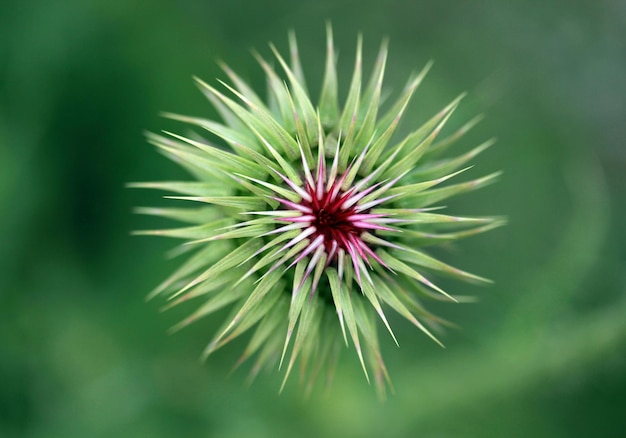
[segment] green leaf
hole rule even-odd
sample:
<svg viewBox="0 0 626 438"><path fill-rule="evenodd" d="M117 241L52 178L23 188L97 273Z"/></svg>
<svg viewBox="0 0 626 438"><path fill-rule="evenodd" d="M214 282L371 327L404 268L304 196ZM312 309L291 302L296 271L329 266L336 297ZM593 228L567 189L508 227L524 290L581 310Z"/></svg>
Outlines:
<svg viewBox="0 0 626 438"><path fill-rule="evenodd" d="M282 391L289 376L293 366L300 352L307 343L315 342L317 338L321 317L322 306L318 297L314 296L307 306L305 306L301 320L299 324L289 362L280 391Z"/></svg>
<svg viewBox="0 0 626 438"><path fill-rule="evenodd" d="M200 250L190 258L163 282L148 295L146 299L148 300L165 291L177 282L185 278L185 277L218 260L232 249L231 244L219 242L205 247Z"/></svg>
<svg viewBox="0 0 626 438"><path fill-rule="evenodd" d="M251 211L261 210L265 207L266 203L264 199L254 196L228 196L206 197L180 196L167 196L166 199L176 199L199 202L233 208L238 210Z"/></svg>
<svg viewBox="0 0 626 438"><path fill-rule="evenodd" d="M211 295L225 289L234 294L235 286L233 283L240 273L235 270L229 270L229 271L209 282L203 282L190 289L183 294L168 302L162 309L163 312L190 300L206 295Z"/></svg>
<svg viewBox="0 0 626 438"><path fill-rule="evenodd" d="M451 159L443 160L437 162L429 163L415 170L412 174L412 178L421 179L436 178L443 175L447 175L457 170L463 165L491 146L495 143L495 139L488 140L465 154Z"/></svg>
<svg viewBox="0 0 626 438"><path fill-rule="evenodd" d="M140 230L131 232L134 235L147 235L169 237L187 239L201 239L218 234L218 229L232 224L232 220L228 218L224 219L221 219L197 226L167 229L157 230Z"/></svg>
<svg viewBox="0 0 626 438"><path fill-rule="evenodd" d="M246 295L248 291L244 288L234 289L227 287L222 289L219 293L213 296L209 299L193 313L171 328L168 332L172 333L176 332L194 322L228 305Z"/></svg>
<svg viewBox="0 0 626 438"><path fill-rule="evenodd" d="M187 170L198 179L202 181L210 181L212 185L217 182L221 183L228 187L228 178L223 169L216 166L198 149L178 141L153 134L147 133L148 142L156 146L161 153Z"/></svg>
<svg viewBox="0 0 626 438"><path fill-rule="evenodd" d="M258 322L268 317L270 310L274 308L283 295L281 286L273 287L271 285L263 299L258 301L241 319L227 336L223 338L216 344L216 348L219 348L224 345L243 334Z"/></svg>
<svg viewBox="0 0 626 438"><path fill-rule="evenodd" d="M349 159L352 154L354 146L354 140L357 130L358 113L361 89L362 51L362 38L359 34L357 41L357 45L355 65L352 79L346 102L343 109L339 124L339 128L343 135L344 140L340 149L339 164L341 170L345 169Z"/></svg>
<svg viewBox="0 0 626 438"><path fill-rule="evenodd" d="M328 23L326 27L327 36L327 40L326 44L327 48L326 57L324 77L319 102L319 111L321 122L325 128L334 128L339 116L338 93L336 65L336 61L335 56L332 29Z"/></svg>
<svg viewBox="0 0 626 438"><path fill-rule="evenodd" d="M369 363L374 372L374 381L379 397L384 398L385 394L385 382L392 385L381 355L376 327L375 320L370 309L365 307L362 300L355 300L354 312L356 321L359 328L367 342L367 348L365 350L367 357Z"/></svg>
<svg viewBox="0 0 626 438"><path fill-rule="evenodd" d="M429 149L426 154L429 158L429 159L440 155L456 142L477 124L485 117L481 114L473 118L454 133L445 138L440 140L432 145Z"/></svg>
<svg viewBox="0 0 626 438"><path fill-rule="evenodd" d="M240 78L226 63L220 62L219 64L222 69L226 73L237 89L244 97L255 105L261 107L265 107L265 104L245 81Z"/></svg>
<svg viewBox="0 0 626 438"><path fill-rule="evenodd" d="M161 115L169 119L178 121L202 128L210 132L219 138L223 140L241 156L245 158L248 157L247 153L252 150L254 154L260 146L256 139L248 128L243 125L244 129L239 128L238 130L210 120L196 117L191 117L167 112L161 113ZM244 146L251 144L255 145L254 150Z"/></svg>
<svg viewBox="0 0 626 438"><path fill-rule="evenodd" d="M378 112L385 69L386 60L388 51L388 41L384 40L381 46L374 70L371 77L370 82L363 95L360 102L361 107L360 112L363 118L360 122L360 130L356 137L355 143L358 150L362 150L372 139L375 129Z"/></svg>
<svg viewBox="0 0 626 438"><path fill-rule="evenodd" d="M424 181L418 183L399 186L394 187L389 190L389 195L394 195L396 201L407 197L413 196L431 187L435 186L464 172L471 168L465 168L453 173L444 176L436 179Z"/></svg>
<svg viewBox="0 0 626 438"><path fill-rule="evenodd" d="M376 251L378 255L387 265L391 269L406 275L435 290L450 300L450 301L457 302L455 298L448 294L431 282L421 274L412 268L405 264L382 249Z"/></svg>
<svg viewBox="0 0 626 438"><path fill-rule="evenodd" d="M495 220L491 223L477 227L476 227L455 232L443 233L425 232L403 228L403 236L409 237L420 246L437 244L446 241L454 241L488 231L502 226L506 224L506 221L502 220Z"/></svg>
<svg viewBox="0 0 626 438"><path fill-rule="evenodd" d="M208 281L228 270L235 267L245 260L259 248L260 244L257 239L253 239L246 242L219 260L209 268L190 282L184 287L170 297L170 300L174 298L200 283L204 281Z"/></svg>
<svg viewBox="0 0 626 438"><path fill-rule="evenodd" d="M288 32L288 38L290 55L291 65L291 70L295 79L301 86L306 95L308 95L304 73L301 65L299 52L295 32L292 30Z"/></svg>
<svg viewBox="0 0 626 438"><path fill-rule="evenodd" d="M250 357L262 347L265 342L270 342L270 338L283 331L279 329L279 326L284 324L289 305L286 297L280 297L276 305L271 308L266 316L261 321L257 327L241 357L238 360L234 367L236 368L242 363Z"/></svg>
<svg viewBox="0 0 626 438"><path fill-rule="evenodd" d="M288 89L285 83L286 91L292 111L296 128L296 136L297 142L305 157L309 166L314 163L311 148L312 139L307 127L303 122L302 117Z"/></svg>
<svg viewBox="0 0 626 438"><path fill-rule="evenodd" d="M288 93L288 89L285 88L284 83L279 77L271 66L257 53L253 52L255 57L265 72L267 78L269 95L275 102L278 108L283 126L288 132L292 133L296 132L295 123Z"/></svg>
<svg viewBox="0 0 626 438"><path fill-rule="evenodd" d="M278 287L274 287L281 279L281 274L276 271L274 271L261 279L254 290L250 293L248 297L241 307L223 330L219 333L209 345L205 351L205 357L213 351L244 332L264 316L276 302L282 293L282 288Z"/></svg>
<svg viewBox="0 0 626 438"><path fill-rule="evenodd" d="M165 132L169 135L181 141L200 149L205 155L207 161L211 161L214 165L230 172L241 172L259 178L263 178L269 173L268 169L258 165L258 164L237 155L190 139L173 133Z"/></svg>
<svg viewBox="0 0 626 438"><path fill-rule="evenodd" d="M439 345L443 347L443 344L420 322L417 319L395 294L380 277L376 276L375 279L376 294L387 304L393 309L413 324Z"/></svg>
<svg viewBox="0 0 626 438"><path fill-rule="evenodd" d="M356 319L349 290L345 287L345 283L340 285L338 276L334 269L327 269L327 275L334 298L336 296L343 313L346 326L347 326L358 356L364 373L369 383L369 378L363 355L356 323Z"/></svg>
<svg viewBox="0 0 626 438"><path fill-rule="evenodd" d="M397 122L404 112L413 95L433 65L433 61L429 61L415 77L410 79L409 80L403 91L393 104L377 124L376 131L381 132L386 130L395 123Z"/></svg>
<svg viewBox="0 0 626 438"><path fill-rule="evenodd" d="M163 182L145 182L131 183L127 184L127 187L132 188L155 189L177 193L185 195L200 196L220 196L228 194L228 188L220 184L214 184L203 182L191 182L165 181Z"/></svg>
<svg viewBox="0 0 626 438"><path fill-rule="evenodd" d="M235 90L226 84L223 85L248 105L249 111L234 101L198 79L196 79L200 86L210 91L231 109L255 134L259 134L270 144L280 146L290 159L296 159L299 155L296 142L293 138L273 117L268 111L256 106Z"/></svg>
<svg viewBox="0 0 626 438"><path fill-rule="evenodd" d="M361 289L364 294L370 302L378 314L397 346L398 342L390 326L379 302L377 296L376 290L371 282L366 281L362 281L362 285Z"/></svg>
<svg viewBox="0 0 626 438"><path fill-rule="evenodd" d="M247 262L250 258L263 252L272 247L272 250L266 254L260 259L244 274L240 280L241 281L258 271L265 266L284 255L284 253L279 247L275 246L286 240L290 240L299 234L300 230L295 230L280 234L267 244L262 247L261 249L254 253L247 259L243 262ZM294 248L302 248L295 244Z"/></svg>
<svg viewBox="0 0 626 438"><path fill-rule="evenodd" d="M279 364L279 369L281 368L293 331L304 306L307 297L311 282L308 281L301 285L303 279L307 261L306 260L302 260L296 264L294 275L291 298L291 302L288 313L288 325L281 357Z"/></svg>
<svg viewBox="0 0 626 438"><path fill-rule="evenodd" d="M212 207L190 208L164 208L142 207L137 207L132 210L137 214L156 216L194 224L204 224L215 220L220 216L218 211Z"/></svg>
<svg viewBox="0 0 626 438"><path fill-rule="evenodd" d="M326 274L329 280L329 283L331 288L331 292L339 321L345 344L348 345L348 343L345 328L343 312L342 308L342 304L340 296L340 285L338 275L334 268L326 268Z"/></svg>
<svg viewBox="0 0 626 438"><path fill-rule="evenodd" d="M413 94L431 67L432 63L428 63L422 70L418 76L410 82L396 102L381 120L378 121L375 128L375 132L380 132L380 135L369 149L364 161L364 173L367 174L371 172L395 131Z"/></svg>
<svg viewBox="0 0 626 438"><path fill-rule="evenodd" d="M501 221L505 219L498 217L467 217L447 215L427 212L420 209L405 209L383 208L372 209L372 213L390 215L396 218L402 219L417 224L447 224L455 227L460 226L465 226L479 224L488 224L496 221Z"/></svg>
<svg viewBox="0 0 626 438"><path fill-rule="evenodd" d="M503 172L495 172L484 177L463 183L452 185L446 187L429 190L418 193L412 196L405 197L402 201L402 205L410 205L414 207L426 207L445 199L461 194L473 191L486 186L494 182Z"/></svg>
<svg viewBox="0 0 626 438"><path fill-rule="evenodd" d="M315 110L311 102L305 89L304 84L300 82L296 76L289 67L280 54L272 44L270 46L275 56L281 65L289 81L289 84L294 97L297 116L303 119L307 134L306 140L310 141L314 141L317 133L317 119Z"/></svg>
<svg viewBox="0 0 626 438"><path fill-rule="evenodd" d="M212 236L191 241L187 244L197 244L217 240L223 240L243 238L254 238L272 229L272 227L266 224L252 224L250 225L241 227L220 233L218 233Z"/></svg>
<svg viewBox="0 0 626 438"><path fill-rule="evenodd" d="M463 279L468 281L473 280L479 282L491 283L491 281L482 277L475 275L451 266L432 257L418 250L410 248L404 248L401 250L391 250L394 256L409 263L445 273L455 277Z"/></svg>
<svg viewBox="0 0 626 438"><path fill-rule="evenodd" d="M394 178L403 173L413 170L415 165L435 139L443 127L458 105L458 103L463 96L460 96L437 115L419 129L408 136L397 148L406 153L399 161L383 174L383 178ZM435 124L434 129L430 130L433 124ZM425 138L425 134L430 132Z"/></svg>
<svg viewBox="0 0 626 438"><path fill-rule="evenodd" d="M247 127L235 113L217 97L211 92L205 88L199 87L200 90L212 104L218 112L223 120L230 129L240 134L250 138L250 142L245 144L251 148L258 149L258 144L249 131Z"/></svg>

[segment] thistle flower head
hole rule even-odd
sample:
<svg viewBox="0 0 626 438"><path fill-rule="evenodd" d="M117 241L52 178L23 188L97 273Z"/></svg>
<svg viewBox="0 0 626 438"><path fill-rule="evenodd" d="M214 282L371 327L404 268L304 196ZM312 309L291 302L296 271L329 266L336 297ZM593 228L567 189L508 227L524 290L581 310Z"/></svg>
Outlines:
<svg viewBox="0 0 626 438"><path fill-rule="evenodd" d="M189 136L148 134L148 138L161 152L188 170L198 181L139 183L132 186L175 192L174 198L195 206L171 208L140 208L136 211L178 220L192 224L181 228L137 232L185 239L182 248L196 252L150 295L168 295L169 307L192 299L201 303L198 309L173 329L178 329L227 305L234 309L204 351L206 356L247 331L254 331L238 364L256 355L251 374L252 378L265 365L279 364L285 371L285 382L297 360L301 363L302 376L311 384L323 370L330 376L342 343L353 345L367 379L372 378L382 393L389 378L379 349L377 319L396 340L384 312L391 308L437 342L430 330L443 322L423 307L422 298L459 301L429 280L431 273L441 273L472 281L486 280L432 258L423 247L476 234L503 224L501 219L489 217L458 217L435 212L433 206L449 197L479 188L493 181L498 174L441 187L443 183L467 169L464 165L491 144L491 140L455 158L437 158L480 119L473 119L443 140L438 135L459 103L460 96L400 141L392 141L410 99L430 68L430 63L410 81L392 104L382 105L381 94L388 46L383 42L369 82L363 83L361 68L361 42L359 38L353 76L345 104L339 105L335 55L329 27L325 71L320 99L315 106L307 91L294 37L290 35L291 61L289 65L272 46L280 71L256 55L269 83L266 101L234 72L223 65L231 84L222 82L223 92L196 78L198 86L222 116L223 122L171 114L167 116L211 133L209 140L195 134Z"/></svg>

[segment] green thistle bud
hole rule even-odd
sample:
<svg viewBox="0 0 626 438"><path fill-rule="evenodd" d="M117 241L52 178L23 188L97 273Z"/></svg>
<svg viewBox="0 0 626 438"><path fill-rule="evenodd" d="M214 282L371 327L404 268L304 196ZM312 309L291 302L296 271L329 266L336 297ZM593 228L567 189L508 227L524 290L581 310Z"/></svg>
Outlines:
<svg viewBox="0 0 626 438"><path fill-rule="evenodd" d="M201 207L173 208L140 208L137 212L177 219L194 225L182 228L138 232L181 238L197 252L150 295L167 295L171 306L193 299L202 302L197 310L173 329L178 329L227 305L234 309L205 350L205 357L250 329L255 330L238 364L256 355L252 377L265 365L280 364L286 381L297 359L311 384L322 370L330 376L343 343L353 345L367 379L372 376L379 391L384 392L389 377L380 352L376 321L380 320L395 342L395 337L384 313L387 308L394 310L439 344L430 330L442 322L422 306L422 297L458 301L428 279L430 273L443 273L466 280L487 281L429 256L422 247L479 233L501 225L504 221L490 217L455 217L432 211L436 203L455 195L475 190L496 180L497 173L471 181L439 187L443 183L468 169L462 166L493 143L488 141L463 155L449 159L435 159L478 121L477 117L444 140L437 136L460 102L460 96L424 124L397 143L391 141L410 99L430 67L429 63L385 110L381 107L381 91L388 47L383 42L369 82L363 83L361 69L361 39L358 43L355 67L346 102L340 107L332 33L328 28L326 69L321 94L316 107L307 92L294 36L290 37L291 65L272 47L281 70L277 71L259 55L258 60L267 77L269 93L267 103L227 66L223 68L233 85L222 83L226 91L220 91L196 78L198 86L222 116L223 122L170 114L166 116L206 130L221 141L218 145L199 137L189 138L174 134L148 136L149 141L191 173L198 181L139 183L131 186L175 192L182 205L196 203Z"/></svg>

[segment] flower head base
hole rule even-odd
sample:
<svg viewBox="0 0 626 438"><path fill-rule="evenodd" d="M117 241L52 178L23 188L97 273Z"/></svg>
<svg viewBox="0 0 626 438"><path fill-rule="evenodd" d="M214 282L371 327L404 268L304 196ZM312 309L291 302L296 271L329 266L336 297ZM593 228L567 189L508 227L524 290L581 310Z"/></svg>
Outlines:
<svg viewBox="0 0 626 438"><path fill-rule="evenodd" d="M389 379L380 352L375 318L379 318L396 341L382 306L392 308L437 342L430 330L444 323L426 310L420 300L425 297L459 302L428 279L427 272L441 273L472 281L486 280L436 260L420 248L482 232L503 224L504 220L491 217L458 217L432 212L434 204L455 195L474 190L494 181L498 174L443 187L437 186L468 169L463 165L493 143L487 142L455 158L437 158L478 121L477 117L443 140L437 137L459 102L459 97L398 143L390 142L408 103L430 66L413 78L397 99L381 114L381 92L387 49L383 43L369 83L362 85L360 38L351 86L343 109L339 107L332 35L329 28L325 74L320 100L315 108L306 90L295 39L290 36L291 66L274 50L287 82L259 55L258 59L268 78L269 94L267 103L227 66L223 68L235 87L225 84L232 97L197 79L198 85L220 113L225 123L171 114L166 115L208 131L226 144L217 146L200 137L148 135L149 140L165 154L188 170L199 182L137 183L135 187L154 188L179 193L171 198L199 203L199 208L140 208L136 211L192 223L182 228L138 232L186 239L185 249L196 249L196 253L150 295L169 294L170 306L194 299L204 299L203 305L173 329L177 329L236 302L233 312L204 351L209 354L255 326L254 333L238 364L256 354L251 376L256 375L261 367L288 359L285 382L298 358L311 385L322 369L330 376L341 342L353 344L367 378L372 370L377 388L382 392Z"/></svg>
<svg viewBox="0 0 626 438"><path fill-rule="evenodd" d="M328 176L322 146L319 150L319 158L314 177L303 154L302 164L306 178L303 187L299 187L285 176L277 172L300 200L296 202L280 198L273 198L284 206L289 215L276 220L291 223L269 233L277 233L295 229L301 230L299 234L283 246L283 251L307 238L308 245L295 257L289 268L310 255L310 261L298 288L301 287L316 266L320 266L319 273L337 259L343 262L347 256L352 261L359 285L361 283L361 271L367 277L368 271L364 268L364 260L371 268L370 259L387 266L363 239L363 234L373 230L398 231L383 224L395 221L386 214L371 213L371 209L393 197L380 197L368 202L361 201L377 189L379 193L392 186L395 180L381 188L382 183L368 184L377 173L374 173L354 184L346 184L354 166L364 158L367 148L361 153L357 162L350 165L341 176L337 176L339 143ZM311 294L315 292L319 280L316 276L312 285ZM270 271L280 266L280 260ZM346 185L350 188L342 189Z"/></svg>

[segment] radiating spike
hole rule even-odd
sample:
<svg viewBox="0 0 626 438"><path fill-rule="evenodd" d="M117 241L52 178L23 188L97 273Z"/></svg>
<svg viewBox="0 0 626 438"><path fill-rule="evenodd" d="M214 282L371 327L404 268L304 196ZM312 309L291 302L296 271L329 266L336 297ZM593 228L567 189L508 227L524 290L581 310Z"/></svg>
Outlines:
<svg viewBox="0 0 626 438"><path fill-rule="evenodd" d="M346 209L352 206L362 199L370 193L378 188L382 183L382 182L374 185L360 193L358 193L354 195L349 197L343 204L343 208ZM358 190L355 186L354 191Z"/></svg>
<svg viewBox="0 0 626 438"><path fill-rule="evenodd" d="M309 165L305 156L304 151L299 141L298 145L301 157L302 164L305 175L306 182L308 183L311 188L315 188L315 183L313 178L312 176L311 169Z"/></svg>
<svg viewBox="0 0 626 438"><path fill-rule="evenodd" d="M326 191L329 191L334 184L338 173L338 165L339 153L341 141L341 136L342 134L340 130L338 137L336 149L331 168L330 174L328 179Z"/></svg>
<svg viewBox="0 0 626 438"><path fill-rule="evenodd" d="M302 286L306 280L310 275L313 270L322 257L324 250L324 245L320 245L315 251L305 271L302 279L300 283ZM311 295L313 295L315 291L316 284L313 284L311 290Z"/></svg>
<svg viewBox="0 0 626 438"><path fill-rule="evenodd" d="M310 203L312 199L308 193L280 172L273 168L270 169L277 174L285 183L289 185L289 187L297 193L300 197Z"/></svg>
<svg viewBox="0 0 626 438"><path fill-rule="evenodd" d="M281 248L280 252L281 252L287 249L305 239L311 235L316 232L316 228L314 226L310 226L297 236L295 237Z"/></svg>
<svg viewBox="0 0 626 438"><path fill-rule="evenodd" d="M345 258L345 252L343 248L339 248L337 252L338 254L337 259L338 257L338 269L337 267L339 280L340 285L343 279L344 268Z"/></svg>
<svg viewBox="0 0 626 438"><path fill-rule="evenodd" d="M314 220L315 220L315 216L311 215L303 215L305 216L289 217L279 218L275 219L278 221L285 222L310 222Z"/></svg>
<svg viewBox="0 0 626 438"><path fill-rule="evenodd" d="M327 268L335 255L336 255L338 247L338 244L336 240L333 240L331 243L331 249L328 255L326 262L326 266Z"/></svg>
<svg viewBox="0 0 626 438"><path fill-rule="evenodd" d="M320 147L320 151L318 159L318 165L317 172L316 185L315 192L316 190L317 199L320 200L323 198L324 192L325 167L324 162L323 151Z"/></svg>
<svg viewBox="0 0 626 438"><path fill-rule="evenodd" d="M273 199L289 207L307 214L309 214L313 212L313 210L309 207L296 203L280 198L275 197L271 197L271 199Z"/></svg>
<svg viewBox="0 0 626 438"><path fill-rule="evenodd" d="M374 207L397 197L398 196L399 196L397 193L396 195L392 195L379 199L360 205L357 206L356 211L359 212L365 211L370 209Z"/></svg>
<svg viewBox="0 0 626 438"><path fill-rule="evenodd" d="M288 232L289 231L304 228L308 225L305 223L292 223L288 225L287 225L260 235L262 237L280 233Z"/></svg>
<svg viewBox="0 0 626 438"><path fill-rule="evenodd" d="M297 256L297 257L286 269L290 268L320 246L323 245L324 240L324 236L320 235L321 236L318 236L306 247L302 253Z"/></svg>
<svg viewBox="0 0 626 438"><path fill-rule="evenodd" d="M389 231L396 231L392 228L363 221L356 221L352 223L353 226L364 229L380 230Z"/></svg>

